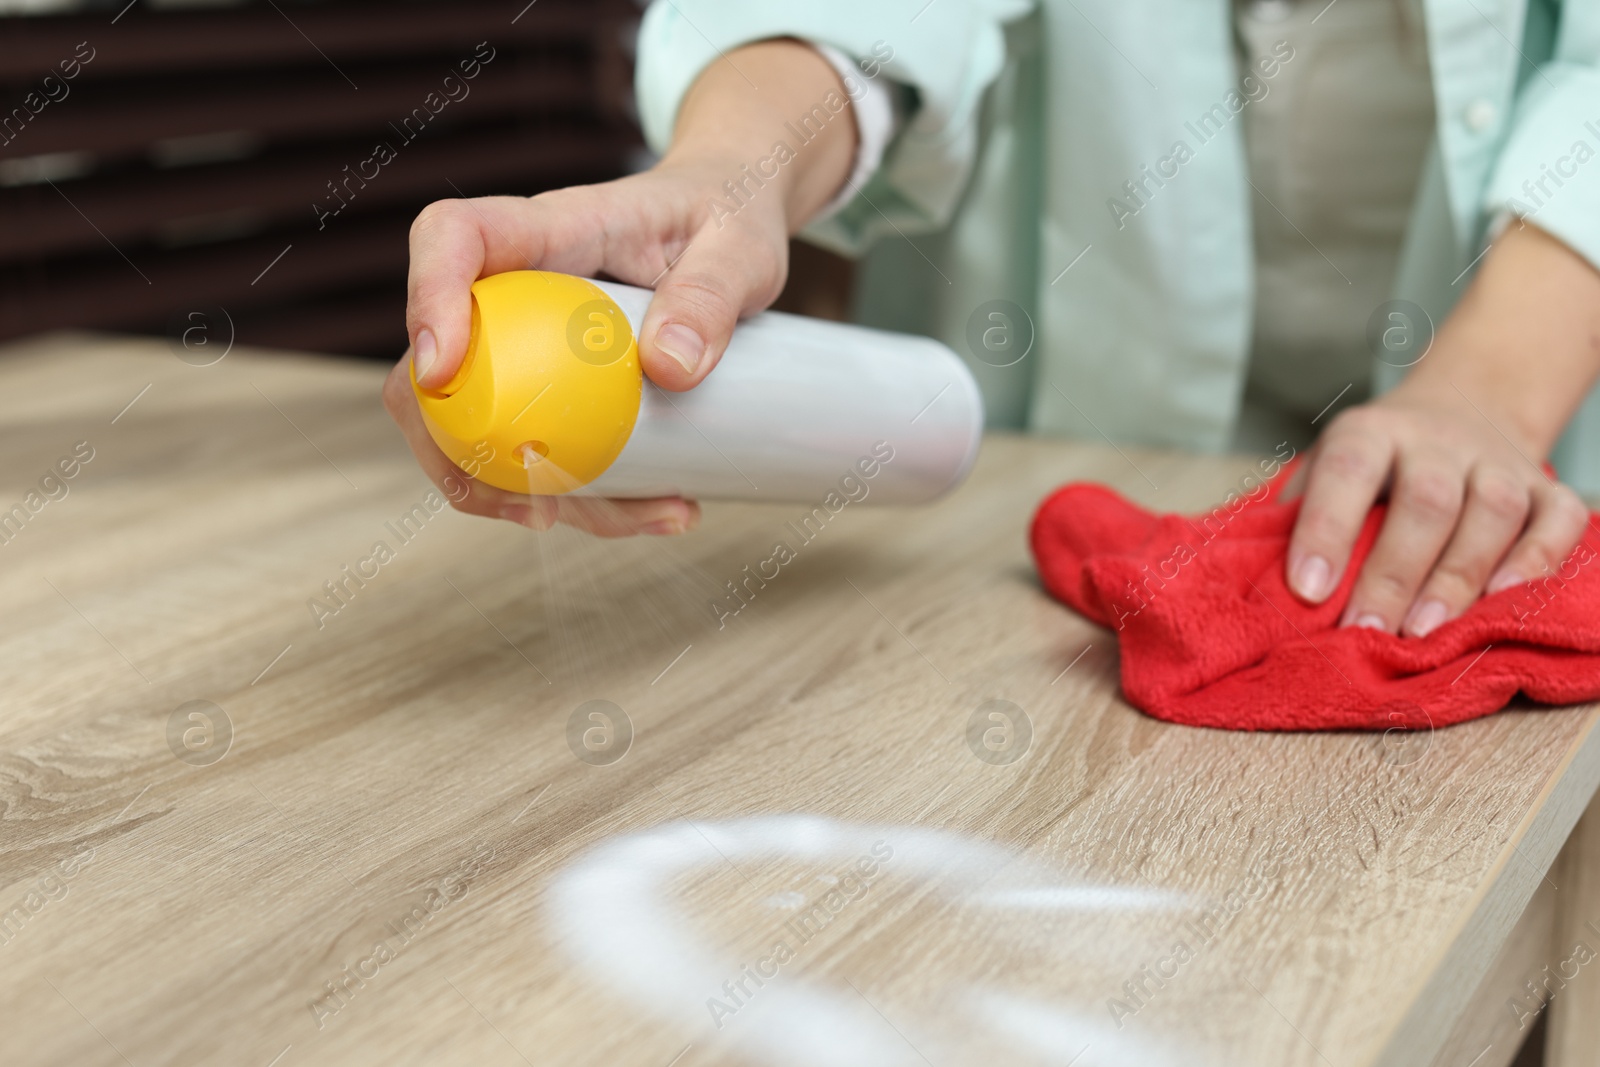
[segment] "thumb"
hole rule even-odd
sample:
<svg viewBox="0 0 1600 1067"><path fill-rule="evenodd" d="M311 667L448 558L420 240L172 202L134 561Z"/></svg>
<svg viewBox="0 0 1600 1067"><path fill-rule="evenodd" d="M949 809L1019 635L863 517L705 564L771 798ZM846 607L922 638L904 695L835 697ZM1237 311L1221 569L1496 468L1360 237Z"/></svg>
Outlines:
<svg viewBox="0 0 1600 1067"><path fill-rule="evenodd" d="M781 291L786 271L786 243L776 255L746 234L728 235L702 231L680 256L657 287L641 326L640 357L644 370L655 383L671 391L683 391L699 384L720 360L740 316L764 309Z"/></svg>
<svg viewBox="0 0 1600 1067"><path fill-rule="evenodd" d="M461 365L469 338L471 307L470 287L485 265L485 248L479 230L463 201L440 201L426 207L414 222L410 234L410 264L408 282L407 320L417 381L425 387L437 388L450 380Z"/></svg>

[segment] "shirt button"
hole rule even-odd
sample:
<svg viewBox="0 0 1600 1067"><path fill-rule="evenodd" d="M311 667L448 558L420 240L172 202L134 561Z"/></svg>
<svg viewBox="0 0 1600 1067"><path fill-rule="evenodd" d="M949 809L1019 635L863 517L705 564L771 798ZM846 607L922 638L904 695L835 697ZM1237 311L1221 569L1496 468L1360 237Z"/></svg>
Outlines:
<svg viewBox="0 0 1600 1067"><path fill-rule="evenodd" d="M1494 104L1489 100L1480 98L1471 102L1464 111L1464 123L1472 133L1481 133L1488 129L1494 124L1497 114L1497 110Z"/></svg>

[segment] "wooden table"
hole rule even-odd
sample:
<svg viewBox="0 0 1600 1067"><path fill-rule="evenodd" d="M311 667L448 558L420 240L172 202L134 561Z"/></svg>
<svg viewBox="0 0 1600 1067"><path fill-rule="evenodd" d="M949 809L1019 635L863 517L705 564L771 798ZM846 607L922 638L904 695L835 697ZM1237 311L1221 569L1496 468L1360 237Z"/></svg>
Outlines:
<svg viewBox="0 0 1600 1067"><path fill-rule="evenodd" d="M1556 953L1547 871L1600 780L1596 709L1518 709L1393 746L1374 734L1254 735L1174 727L1143 716L1118 698L1115 641L1041 593L1024 547L1030 510L1049 488L1072 479L1099 479L1161 509L1199 508L1251 470L1252 462L994 436L965 487L924 511L849 506L719 630L711 604L782 538L800 506L708 504L702 529L681 539L605 542L430 510L427 485L380 406L374 365L238 351L206 368L182 363L163 342L68 335L14 345L0 356L1 508L19 501L76 446L93 452L1 546L0 889L0 1063L33 1065L670 1064L1088 1064L1504 1065L1521 1039L1505 1000Z"/></svg>

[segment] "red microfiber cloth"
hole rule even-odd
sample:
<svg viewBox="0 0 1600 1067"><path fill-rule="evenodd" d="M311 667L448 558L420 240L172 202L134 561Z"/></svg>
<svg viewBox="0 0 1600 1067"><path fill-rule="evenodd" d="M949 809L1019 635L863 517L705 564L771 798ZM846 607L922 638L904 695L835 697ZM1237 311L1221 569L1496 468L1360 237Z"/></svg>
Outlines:
<svg viewBox="0 0 1600 1067"><path fill-rule="evenodd" d="M1368 516L1338 589L1321 605L1308 605L1289 591L1285 575L1287 547L1301 501L1277 501L1285 475L1253 497L1234 494L1214 511L1193 517L1152 514L1100 485L1077 483L1059 489L1041 504L1031 528L1031 547L1045 585L1054 596L1119 636L1122 685L1129 702L1157 718L1184 724L1245 730L1415 729L1464 721L1500 710L1518 691L1549 705L1600 699L1600 575L1594 517L1579 546L1561 567L1539 579L1479 600L1467 612L1420 639L1337 625L1357 576L1387 513L1380 503Z"/></svg>

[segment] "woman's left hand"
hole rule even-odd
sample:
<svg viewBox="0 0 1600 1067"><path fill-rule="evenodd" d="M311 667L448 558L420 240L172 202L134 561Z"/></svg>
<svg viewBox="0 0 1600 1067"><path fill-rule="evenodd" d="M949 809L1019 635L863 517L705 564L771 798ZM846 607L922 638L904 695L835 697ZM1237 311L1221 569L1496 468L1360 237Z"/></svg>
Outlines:
<svg viewBox="0 0 1600 1067"><path fill-rule="evenodd" d="M1590 515L1576 493L1546 476L1541 464L1600 373L1600 270L1559 239L1530 223L1513 219L1489 250L1472 284L1403 383L1373 402L1340 413L1313 447L1304 471L1305 499L1289 546L1286 575L1291 589L1304 600L1321 604L1339 586L1355 539L1374 501L1385 495L1390 505L1382 530L1354 585L1340 623L1421 637L1464 612L1478 598L1554 572L1582 538Z"/></svg>
<svg viewBox="0 0 1600 1067"><path fill-rule="evenodd" d="M1287 556L1291 588L1306 601L1322 602L1339 583L1355 539L1374 501L1386 494L1391 504L1381 532L1357 579L1340 623L1421 637L1464 612L1481 594L1497 592L1554 571L1577 544L1589 519L1587 509L1574 491L1548 478L1536 463L1543 456L1535 443L1511 439L1512 425L1496 426L1462 394L1401 386L1375 402L1346 410L1331 423L1308 456L1305 497Z"/></svg>

